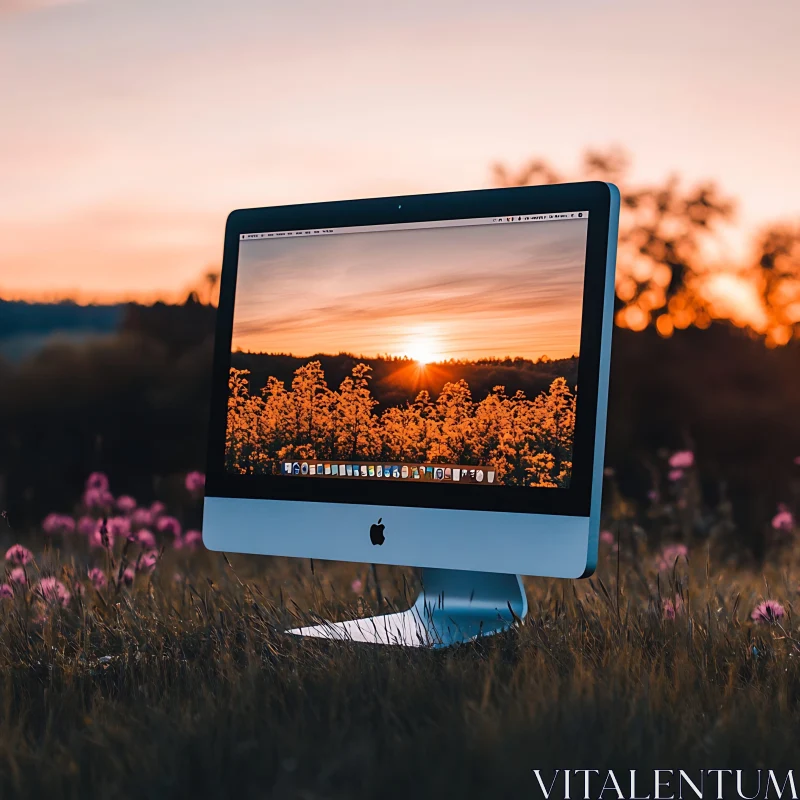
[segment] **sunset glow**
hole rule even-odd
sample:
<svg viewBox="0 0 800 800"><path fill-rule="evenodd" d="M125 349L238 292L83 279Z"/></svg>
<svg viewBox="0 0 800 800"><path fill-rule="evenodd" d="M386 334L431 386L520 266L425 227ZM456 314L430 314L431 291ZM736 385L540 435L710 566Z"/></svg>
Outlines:
<svg viewBox="0 0 800 800"><path fill-rule="evenodd" d="M758 294L754 283L745 276L721 271L706 277L699 287L715 316L731 319L735 324L750 325L755 331L763 331L767 326L769 319L767 310Z"/></svg>
<svg viewBox="0 0 800 800"><path fill-rule="evenodd" d="M580 3L575 9L513 0L499 14L493 5L413 2L401 4L260 4L247 0L224 4L144 3L133 0L47 4L22 0L0 8L0 104L4 114L0 138L0 291L4 297L78 296L82 299L177 297L212 265L219 269L225 218L235 208L489 187L494 161L515 165L537 156L564 170L572 170L584 148L619 143L632 154L635 181L661 180L675 169L690 183L713 178L741 202L737 230L800 212L796 187L800 158L794 135L800 121L795 74L782 60L795 50L800 4L778 0L767 15L758 5L731 0L723 27L713 3L672 2L667 23L656 3ZM559 81L533 79L548 72L559 63ZM746 71L739 54L749 53Z"/></svg>
<svg viewBox="0 0 800 800"><path fill-rule="evenodd" d="M531 359L571 357L579 352L587 221L579 219L508 226L472 225L274 240L245 241L240 244L232 344L232 349L260 353L285 353L306 359L319 354L347 353L372 358L383 354L410 357L423 366L440 361L515 356Z"/></svg>
<svg viewBox="0 0 800 800"><path fill-rule="evenodd" d="M441 343L435 335L421 330L411 335L402 355L408 356L424 366L442 360L446 357L441 353Z"/></svg>

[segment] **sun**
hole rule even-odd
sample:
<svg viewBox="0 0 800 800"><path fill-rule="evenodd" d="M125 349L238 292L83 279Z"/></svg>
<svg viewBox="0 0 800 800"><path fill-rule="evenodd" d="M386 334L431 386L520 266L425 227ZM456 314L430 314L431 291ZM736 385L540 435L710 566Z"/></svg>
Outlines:
<svg viewBox="0 0 800 800"><path fill-rule="evenodd" d="M442 354L440 351L440 344L435 336L425 333L416 333L410 336L404 349L405 354L422 365L434 363L442 359Z"/></svg>

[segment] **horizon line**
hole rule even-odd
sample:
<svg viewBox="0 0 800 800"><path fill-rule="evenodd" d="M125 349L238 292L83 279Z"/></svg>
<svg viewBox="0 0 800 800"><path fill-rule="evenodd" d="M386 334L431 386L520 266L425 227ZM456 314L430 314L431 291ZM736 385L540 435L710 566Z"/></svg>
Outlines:
<svg viewBox="0 0 800 800"><path fill-rule="evenodd" d="M291 353L243 350L239 348L231 351L231 355L239 354L243 355L273 357L281 357L302 360L313 359L318 357L327 358L347 357L353 359L390 361L406 361L418 363L418 359L404 354L378 354L374 356L370 356L343 351L336 353L317 352L307 356L295 355ZM532 363L539 363L544 358L549 363L579 359L579 352L572 355L556 358L543 354L536 359L519 356L513 356L509 354L502 356L485 356L466 360L453 357L435 361L425 362L426 365L457 363L478 363L482 361L526 361Z"/></svg>

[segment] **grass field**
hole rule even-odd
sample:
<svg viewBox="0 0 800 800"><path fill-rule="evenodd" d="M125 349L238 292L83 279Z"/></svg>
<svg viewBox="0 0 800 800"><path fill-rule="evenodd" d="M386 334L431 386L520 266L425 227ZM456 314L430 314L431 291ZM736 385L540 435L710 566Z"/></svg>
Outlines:
<svg viewBox="0 0 800 800"><path fill-rule="evenodd" d="M220 556L203 551L165 550L154 571L141 570L127 587L120 551L105 554L109 585L96 591L86 579L85 553L68 541L50 544L24 567L29 581L3 600L0 621L0 797L234 797L321 798L541 796L530 771L535 768L791 767L797 753L800 640L793 614L799 570L784 557L761 572L717 570L700 549L685 559L674 551L639 557L604 543L598 573L589 581L528 580L530 612L523 624L508 633L441 652L294 639L280 632L310 611L335 620L375 611L377 587L386 605L404 606L404 578L413 584L412 573L379 567L379 588L363 565ZM757 622L749 618L754 607L767 596L781 602L784 616ZM39 573L55 575L70 592L69 600L36 589ZM83 574L84 595L74 589Z"/></svg>

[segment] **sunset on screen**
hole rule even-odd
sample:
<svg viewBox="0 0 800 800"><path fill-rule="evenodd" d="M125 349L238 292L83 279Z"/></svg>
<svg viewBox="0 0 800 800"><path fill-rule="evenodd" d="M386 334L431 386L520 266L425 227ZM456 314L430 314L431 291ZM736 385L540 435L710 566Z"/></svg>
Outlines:
<svg viewBox="0 0 800 800"><path fill-rule="evenodd" d="M333 235L274 241L257 240L241 242L234 319L232 350L254 352L283 353L306 357L321 353L404 356L425 364L443 361L511 356L535 360L545 355L553 360L578 354L587 221L575 220L506 225L482 225Z"/></svg>

